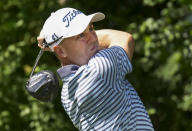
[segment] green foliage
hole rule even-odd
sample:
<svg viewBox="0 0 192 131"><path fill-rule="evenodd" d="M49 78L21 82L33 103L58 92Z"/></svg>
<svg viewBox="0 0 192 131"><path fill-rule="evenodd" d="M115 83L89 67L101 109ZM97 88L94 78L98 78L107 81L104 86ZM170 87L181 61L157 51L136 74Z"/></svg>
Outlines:
<svg viewBox="0 0 192 131"><path fill-rule="evenodd" d="M172 130L176 131L183 130L189 131L192 130L192 75L192 13L192 0L186 0L123 0L119 1L113 0L107 1L90 0L92 1L82 0L77 1L73 0L59 0L55 1L45 0L1 0L0 3L0 92L0 130L5 131L47 131L76 130L62 107L59 96L53 103L40 103L29 95L25 90L24 85L31 71L32 66L39 50L37 46L36 38L38 35L45 20L51 12L63 7L72 7L77 8L88 14L99 11L106 14L106 20L99 22L95 25L97 29L104 28L110 28L123 30L129 32L134 35L136 46L133 61L134 70L132 74L127 76L130 82L134 85L147 109L156 130ZM38 67L37 71L44 69L49 69L54 71L59 67L59 63L51 53L46 53L42 58Z"/></svg>
<svg viewBox="0 0 192 131"><path fill-rule="evenodd" d="M191 75L192 73L192 66L191 62L192 56L192 52L191 48L192 42L192 37L191 32L192 28L192 21L189 21L187 16L192 14L190 5L186 5L184 1L179 1L172 0L165 2L161 3L160 1L156 1L150 4L150 1L144 3L150 6L161 6L162 3L165 6L157 13L161 15L157 18L153 17L148 17L139 24L134 22L129 25L127 30L134 30L133 34L136 40L136 52L138 56L135 59L135 82L141 95L143 95L144 102L147 99L148 110L151 115L152 120L156 129L165 130L191 130L192 126L190 120L192 104L191 103L191 93L192 87L191 83L192 79ZM151 97L144 95L149 93Z"/></svg>

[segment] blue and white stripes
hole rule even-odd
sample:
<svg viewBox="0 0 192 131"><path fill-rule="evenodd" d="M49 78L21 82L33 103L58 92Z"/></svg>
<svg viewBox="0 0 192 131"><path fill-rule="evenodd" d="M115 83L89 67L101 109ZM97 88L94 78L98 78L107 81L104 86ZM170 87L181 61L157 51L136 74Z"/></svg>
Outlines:
<svg viewBox="0 0 192 131"><path fill-rule="evenodd" d="M125 78L126 73L130 73L132 70L132 66L124 50L121 47L115 46L110 48L99 51L97 54L90 59L88 64L80 67L76 72L62 78L64 82L61 97L62 105L74 124L79 130L88 131L124 131L145 130L152 131L154 130L151 123L150 119L146 111L144 106L136 92L130 83Z"/></svg>

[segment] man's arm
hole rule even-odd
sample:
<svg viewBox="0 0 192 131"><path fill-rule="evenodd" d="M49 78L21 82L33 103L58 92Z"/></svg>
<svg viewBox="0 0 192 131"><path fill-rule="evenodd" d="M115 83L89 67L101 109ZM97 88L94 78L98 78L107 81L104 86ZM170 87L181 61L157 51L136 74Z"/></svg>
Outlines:
<svg viewBox="0 0 192 131"><path fill-rule="evenodd" d="M134 49L135 43L134 45L134 40L131 34L130 34L126 32L115 30L108 29L105 29L101 30L97 30L96 33L97 34L100 46L100 49L107 48L113 46L119 46L123 48L126 52L130 60L132 60Z"/></svg>

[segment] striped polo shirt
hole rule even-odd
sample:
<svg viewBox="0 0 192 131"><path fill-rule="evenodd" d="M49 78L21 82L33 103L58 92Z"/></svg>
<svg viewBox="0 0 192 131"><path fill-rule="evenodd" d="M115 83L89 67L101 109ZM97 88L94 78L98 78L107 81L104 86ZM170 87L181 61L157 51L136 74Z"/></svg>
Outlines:
<svg viewBox="0 0 192 131"><path fill-rule="evenodd" d="M63 86L61 94L61 99L62 105L69 116L73 123L79 130L88 131L132 131L139 130L146 131L154 131L151 121L147 112L146 111L144 106L137 93L133 87L130 83L124 76L132 71L132 66L125 51L121 47L115 46L109 48L102 50L98 52L89 60L88 64L81 66L74 65L70 65L64 66L57 70L63 82Z"/></svg>

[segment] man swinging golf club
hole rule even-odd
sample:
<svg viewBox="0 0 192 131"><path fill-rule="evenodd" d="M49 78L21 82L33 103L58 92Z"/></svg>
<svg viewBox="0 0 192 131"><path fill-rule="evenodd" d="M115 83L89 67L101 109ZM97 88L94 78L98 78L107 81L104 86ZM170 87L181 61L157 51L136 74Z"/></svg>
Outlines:
<svg viewBox="0 0 192 131"><path fill-rule="evenodd" d="M52 43L45 49L54 52L62 66L57 71L63 83L61 97L62 105L75 126L80 130L87 131L121 131L148 130L152 131L154 130L148 114L142 102L133 87L125 77L126 74L132 72L132 67L131 60L133 56L134 46L134 41L131 35L128 33L120 31L107 29L95 31L93 25L94 22L102 20L105 17L103 13L95 13L90 15L86 15L80 11L72 8L62 8L51 14L45 22L38 38L38 43L39 47L43 48L44 43Z"/></svg>

